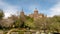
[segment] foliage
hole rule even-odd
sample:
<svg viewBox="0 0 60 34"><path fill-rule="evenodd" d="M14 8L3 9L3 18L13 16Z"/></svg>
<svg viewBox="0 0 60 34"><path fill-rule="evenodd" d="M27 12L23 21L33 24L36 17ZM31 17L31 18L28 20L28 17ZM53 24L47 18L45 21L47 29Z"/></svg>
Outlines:
<svg viewBox="0 0 60 34"><path fill-rule="evenodd" d="M36 20L35 23L36 28L40 30L41 29L46 29L47 25L47 23L46 18L40 18Z"/></svg>
<svg viewBox="0 0 60 34"><path fill-rule="evenodd" d="M3 10L0 9L0 19L2 19L4 15Z"/></svg>
<svg viewBox="0 0 60 34"><path fill-rule="evenodd" d="M20 27L22 24L20 20L18 18L14 23L14 27Z"/></svg>
<svg viewBox="0 0 60 34"><path fill-rule="evenodd" d="M28 19L27 21L26 19L25 25L32 28L35 27L34 24L33 20L32 19Z"/></svg>
<svg viewBox="0 0 60 34"><path fill-rule="evenodd" d="M21 26L25 28L27 27L28 28L32 28L43 29L54 30L58 32L59 32L60 28L60 16L49 17L36 19L36 21L33 20L35 19L28 17L30 16L26 16L26 15L23 17L18 19L18 17L13 15L12 15L11 19L14 21L14 25L13 23L14 27L21 27ZM0 21L4 16L4 14L3 10L0 10ZM1 27L1 26L0 25L0 27Z"/></svg>
<svg viewBox="0 0 60 34"><path fill-rule="evenodd" d="M59 32L60 28L60 16L55 16L51 18L53 19L53 21L51 25L52 29L58 32Z"/></svg>
<svg viewBox="0 0 60 34"><path fill-rule="evenodd" d="M48 17L44 19L44 18L37 19L35 22L35 26L36 24L37 29L47 29L53 31L55 31L59 32L60 28L60 16L55 16L53 17Z"/></svg>

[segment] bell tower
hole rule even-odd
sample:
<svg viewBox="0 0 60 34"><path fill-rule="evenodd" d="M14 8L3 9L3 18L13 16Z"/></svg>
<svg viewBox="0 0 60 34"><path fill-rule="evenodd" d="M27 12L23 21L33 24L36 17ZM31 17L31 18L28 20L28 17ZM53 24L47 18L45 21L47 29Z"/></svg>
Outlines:
<svg viewBox="0 0 60 34"><path fill-rule="evenodd" d="M24 15L24 13L23 8L20 13L20 16L23 17Z"/></svg>
<svg viewBox="0 0 60 34"><path fill-rule="evenodd" d="M35 8L34 13L34 19L35 21L38 17L38 12L37 8Z"/></svg>
<svg viewBox="0 0 60 34"><path fill-rule="evenodd" d="M25 15L23 9L22 9L20 13L20 18L24 23L25 19Z"/></svg>
<svg viewBox="0 0 60 34"><path fill-rule="evenodd" d="M34 13L35 15L39 13L38 12L37 8L35 8Z"/></svg>

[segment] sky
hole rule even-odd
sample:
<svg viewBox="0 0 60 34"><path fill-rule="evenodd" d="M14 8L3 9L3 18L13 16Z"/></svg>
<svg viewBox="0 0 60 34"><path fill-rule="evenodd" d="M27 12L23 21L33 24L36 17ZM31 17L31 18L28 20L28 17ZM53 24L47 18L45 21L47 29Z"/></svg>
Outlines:
<svg viewBox="0 0 60 34"><path fill-rule="evenodd" d="M34 12L34 11L36 7L40 14L41 13L42 13L48 16L49 17L53 17L55 15L60 15L60 0L0 0L0 10L1 8L4 12L6 18L7 17L13 15L18 15L21 11L23 7L23 11L24 11L26 15L28 15Z"/></svg>

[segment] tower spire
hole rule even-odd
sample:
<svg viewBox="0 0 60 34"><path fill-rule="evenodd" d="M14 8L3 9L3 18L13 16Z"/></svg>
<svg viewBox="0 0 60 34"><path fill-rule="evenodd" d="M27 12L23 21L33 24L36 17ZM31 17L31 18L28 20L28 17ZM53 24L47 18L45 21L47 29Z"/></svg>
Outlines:
<svg viewBox="0 0 60 34"><path fill-rule="evenodd" d="M35 9L37 9L36 7Z"/></svg>
<svg viewBox="0 0 60 34"><path fill-rule="evenodd" d="M21 11L23 12L23 7Z"/></svg>
<svg viewBox="0 0 60 34"><path fill-rule="evenodd" d="M36 7L34 11L38 11Z"/></svg>
<svg viewBox="0 0 60 34"><path fill-rule="evenodd" d="M20 15L24 16L22 15L24 15L23 7L20 13Z"/></svg>
<svg viewBox="0 0 60 34"><path fill-rule="evenodd" d="M34 13L34 14L38 14L38 12L37 8L35 8Z"/></svg>

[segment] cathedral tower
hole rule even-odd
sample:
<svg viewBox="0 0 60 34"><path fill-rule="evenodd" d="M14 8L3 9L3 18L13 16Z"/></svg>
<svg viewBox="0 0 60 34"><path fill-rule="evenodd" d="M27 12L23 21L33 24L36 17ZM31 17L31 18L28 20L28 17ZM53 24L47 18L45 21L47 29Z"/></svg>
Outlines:
<svg viewBox="0 0 60 34"><path fill-rule="evenodd" d="M38 17L38 12L37 8L35 8L34 13L34 19L35 21Z"/></svg>
<svg viewBox="0 0 60 34"><path fill-rule="evenodd" d="M20 13L20 16L23 17L24 15L24 13L23 8Z"/></svg>
<svg viewBox="0 0 60 34"><path fill-rule="evenodd" d="M20 19L23 21L25 21L25 15L23 9L22 9L20 13Z"/></svg>
<svg viewBox="0 0 60 34"><path fill-rule="evenodd" d="M35 15L39 13L38 12L37 8L35 8L34 13Z"/></svg>

